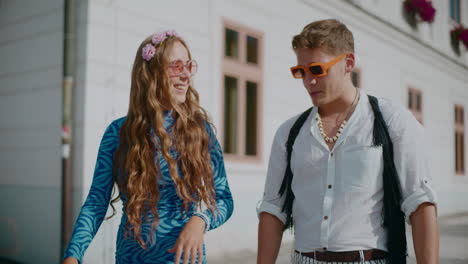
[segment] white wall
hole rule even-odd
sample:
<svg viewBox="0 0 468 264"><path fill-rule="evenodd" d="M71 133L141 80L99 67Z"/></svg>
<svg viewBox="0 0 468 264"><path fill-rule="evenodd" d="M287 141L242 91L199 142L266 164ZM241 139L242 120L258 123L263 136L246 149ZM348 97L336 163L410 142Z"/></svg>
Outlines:
<svg viewBox="0 0 468 264"><path fill-rule="evenodd" d="M60 113L61 103L63 36L63 1L53 0L44 1L0 1L0 118L1 122L0 129L0 256L23 262L50 263L58 263L60 254L60 226L61 148L60 144L61 118Z"/></svg>

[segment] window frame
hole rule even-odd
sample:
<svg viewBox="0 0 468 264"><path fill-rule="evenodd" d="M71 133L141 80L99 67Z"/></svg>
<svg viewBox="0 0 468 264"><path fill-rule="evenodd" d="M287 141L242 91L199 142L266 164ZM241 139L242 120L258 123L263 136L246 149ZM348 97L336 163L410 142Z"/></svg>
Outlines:
<svg viewBox="0 0 468 264"><path fill-rule="evenodd" d="M237 161L257 163L262 160L263 148L263 86L264 81L263 72L264 64L263 60L264 56L263 51L264 35L262 32L229 20L223 18L222 27L222 42L221 71L221 101L223 106L225 103L225 89L224 80L226 75L237 79L237 96L238 100L237 113L237 153L224 153L224 157L230 161ZM252 82L256 84L256 94L257 98L256 109L257 113L256 120L256 155L246 155L246 144L247 138L246 134L247 108L247 82ZM225 53L226 47L226 29L235 30L238 34L238 58L227 57ZM257 39L257 64L248 62L247 57L247 36L253 37ZM224 142L225 132L225 108L221 107L221 112L220 141L223 151L225 150Z"/></svg>
<svg viewBox="0 0 468 264"><path fill-rule="evenodd" d="M458 25L460 25L462 20L462 13L461 9L462 5L462 1L458 0L450 0L449 3L449 18ZM455 6L457 10L452 9L454 8Z"/></svg>
<svg viewBox="0 0 468 264"><path fill-rule="evenodd" d="M412 87L408 87L407 100L407 105L408 109L412 112L415 117L420 123L422 125L424 125L423 106L424 105L423 101L423 97L422 90ZM419 104L419 110L418 107L418 102L417 98L418 94L420 99Z"/></svg>
<svg viewBox="0 0 468 264"><path fill-rule="evenodd" d="M455 104L454 109L454 144L454 148L455 156L454 154L455 168L455 176L465 176L466 172L465 155L466 155L465 148L465 128L464 124L465 114L463 105ZM461 135L462 141L457 141L459 135Z"/></svg>
<svg viewBox="0 0 468 264"><path fill-rule="evenodd" d="M355 73L358 75L358 79L356 88L360 88L360 89L364 88L362 86L362 69L360 67L356 67L352 70L351 75L351 81L353 80L352 78L352 74ZM354 83L353 84L354 86Z"/></svg>

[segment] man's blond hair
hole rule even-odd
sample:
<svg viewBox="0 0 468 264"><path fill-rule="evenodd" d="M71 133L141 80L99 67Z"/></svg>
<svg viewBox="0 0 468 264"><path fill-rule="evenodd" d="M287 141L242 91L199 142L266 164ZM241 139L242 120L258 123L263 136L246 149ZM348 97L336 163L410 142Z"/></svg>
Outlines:
<svg viewBox="0 0 468 264"><path fill-rule="evenodd" d="M328 19L313 22L304 27L301 33L293 37L292 46L295 51L300 48L322 48L324 51L333 55L338 55L344 53L354 53L354 41L352 32L341 22L335 19Z"/></svg>

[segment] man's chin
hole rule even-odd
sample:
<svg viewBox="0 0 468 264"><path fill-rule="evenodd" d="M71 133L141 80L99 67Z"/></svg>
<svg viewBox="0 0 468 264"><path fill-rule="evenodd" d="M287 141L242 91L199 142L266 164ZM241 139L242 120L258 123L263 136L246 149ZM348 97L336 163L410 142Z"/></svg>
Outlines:
<svg viewBox="0 0 468 264"><path fill-rule="evenodd" d="M318 99L315 99L311 97L312 104L317 107L319 107L323 104L322 100Z"/></svg>

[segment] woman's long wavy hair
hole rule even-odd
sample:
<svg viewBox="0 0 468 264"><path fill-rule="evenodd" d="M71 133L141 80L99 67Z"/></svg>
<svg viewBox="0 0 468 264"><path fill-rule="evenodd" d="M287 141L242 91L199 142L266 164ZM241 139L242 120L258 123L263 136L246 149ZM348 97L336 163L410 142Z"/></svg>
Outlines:
<svg viewBox="0 0 468 264"><path fill-rule="evenodd" d="M180 42L187 50L191 60L190 52L186 44L179 36L168 36L165 40L157 45L154 57L149 62L142 59L142 48L151 42L151 36L144 40L137 51L132 71L129 110L119 134L119 146L114 155L114 182L118 186L119 194L111 203L114 212L111 216L115 215L115 209L113 205L124 194L128 201L124 205L124 210L128 218L126 227L126 234L132 233L134 237L143 248L148 247L142 237L142 223L151 219L152 226L151 233L152 235L159 220L157 205L159 198L158 179L161 175L158 164L154 161L162 155L168 164L170 176L174 182L178 196L183 200L183 209L187 211L190 205L194 203L199 207L203 203L213 212L216 208L213 176L209 151L209 137L206 131L206 124L212 125L205 110L199 105L199 95L190 83L187 91L185 103L178 103L171 95L171 83L166 70L169 62L168 55L175 43ZM164 111L172 109L174 124L170 135L164 127ZM176 159L170 155L170 148L175 148L179 155ZM178 165L182 175L178 174Z"/></svg>

